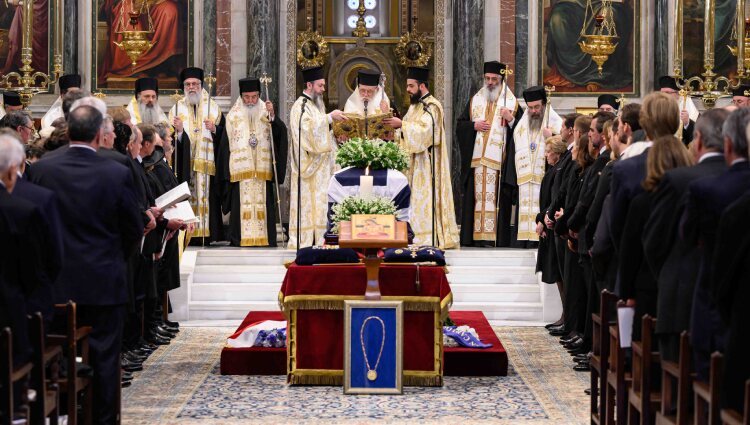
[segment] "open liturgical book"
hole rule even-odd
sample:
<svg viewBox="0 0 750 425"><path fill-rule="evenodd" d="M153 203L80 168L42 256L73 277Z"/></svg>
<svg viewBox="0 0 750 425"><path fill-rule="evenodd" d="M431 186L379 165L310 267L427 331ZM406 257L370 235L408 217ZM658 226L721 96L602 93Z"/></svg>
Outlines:
<svg viewBox="0 0 750 425"><path fill-rule="evenodd" d="M169 220L175 219L182 220L186 224L194 223L198 223L199 219L196 217L190 204L188 201L183 201L176 204L171 208L167 208L164 212L163 217Z"/></svg>
<svg viewBox="0 0 750 425"><path fill-rule="evenodd" d="M367 132L365 132L365 119L363 115L352 113L346 113L347 120L335 121L333 124L334 135L336 139L367 138L371 139L392 140L393 138L394 130L392 126L385 124L384 120L393 117L393 113L389 112L390 113L367 115Z"/></svg>
<svg viewBox="0 0 750 425"><path fill-rule="evenodd" d="M187 182L183 182L183 183L174 188L160 196L155 200L155 204L157 208L163 209L167 208L189 199L191 195L189 187Z"/></svg>

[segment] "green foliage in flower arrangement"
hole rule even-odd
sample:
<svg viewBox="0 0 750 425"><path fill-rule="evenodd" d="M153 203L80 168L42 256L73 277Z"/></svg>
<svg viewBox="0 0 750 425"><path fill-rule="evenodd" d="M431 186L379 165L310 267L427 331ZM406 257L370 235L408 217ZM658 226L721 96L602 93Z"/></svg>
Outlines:
<svg viewBox="0 0 750 425"><path fill-rule="evenodd" d="M376 197L364 198L357 196L351 196L346 198L340 203L333 206L332 209L333 214L332 219L332 233L339 234L339 223L342 221L350 221L352 215L361 214L395 215L397 210L395 204L390 198L384 197Z"/></svg>
<svg viewBox="0 0 750 425"><path fill-rule="evenodd" d="M407 154L402 150L398 144L377 139L372 139L352 138L339 147L336 157L336 163L343 168L347 167L364 168L370 167L370 169L390 169L400 171L404 171L408 166L408 159Z"/></svg>

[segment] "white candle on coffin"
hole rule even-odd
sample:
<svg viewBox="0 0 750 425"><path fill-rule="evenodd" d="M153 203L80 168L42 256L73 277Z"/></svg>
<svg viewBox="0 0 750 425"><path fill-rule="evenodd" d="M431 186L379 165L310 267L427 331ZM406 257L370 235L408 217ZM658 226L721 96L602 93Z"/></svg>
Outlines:
<svg viewBox="0 0 750 425"><path fill-rule="evenodd" d="M360 177L359 193L361 198L368 198L372 197L373 187L373 176L369 175L369 166L365 171L365 175L361 176Z"/></svg>

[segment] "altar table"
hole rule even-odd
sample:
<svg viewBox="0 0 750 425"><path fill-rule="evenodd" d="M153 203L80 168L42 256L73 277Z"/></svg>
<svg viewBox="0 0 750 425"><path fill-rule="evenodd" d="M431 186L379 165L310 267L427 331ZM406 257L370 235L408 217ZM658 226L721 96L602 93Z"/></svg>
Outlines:
<svg viewBox="0 0 750 425"><path fill-rule="evenodd" d="M279 304L288 321L287 346L287 381L292 384L315 385L342 385L344 357L344 300L363 300L366 286L366 274L364 265L335 265L301 266L292 264L288 269L279 294ZM403 353L404 385L417 386L443 386L443 359L442 320L447 316L452 300L452 293L445 274L445 268L437 266L419 266L419 291L416 284L417 267L413 265L389 265L385 263L380 268L380 290L384 301L404 301L404 328Z"/></svg>

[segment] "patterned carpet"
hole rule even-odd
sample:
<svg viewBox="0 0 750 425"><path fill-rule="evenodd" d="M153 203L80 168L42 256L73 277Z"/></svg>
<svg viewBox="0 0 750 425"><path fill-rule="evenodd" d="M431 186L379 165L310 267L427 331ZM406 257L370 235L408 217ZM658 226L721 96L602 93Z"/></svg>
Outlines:
<svg viewBox="0 0 750 425"><path fill-rule="evenodd" d="M447 377L443 388L427 388L405 387L403 396L344 396L341 387L291 387L286 385L284 376L221 376L218 369L219 353L225 338L234 331L230 328L184 328L170 346L160 349L149 359L130 387L123 390L123 423L134 424L392 424L400 423L447 424L465 423L470 424L582 424L587 422L588 400L583 391L588 385L589 374L572 372L570 358L560 345L541 328L497 327L496 331L508 352L511 366L507 377L475 378Z"/></svg>

